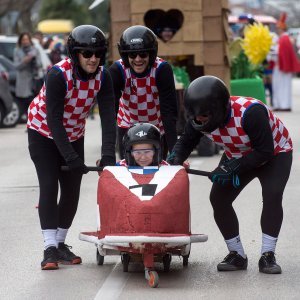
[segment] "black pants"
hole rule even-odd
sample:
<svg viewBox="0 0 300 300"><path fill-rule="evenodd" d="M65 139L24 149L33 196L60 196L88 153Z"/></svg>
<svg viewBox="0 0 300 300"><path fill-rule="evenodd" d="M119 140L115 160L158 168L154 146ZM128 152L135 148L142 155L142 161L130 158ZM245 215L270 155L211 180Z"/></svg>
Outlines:
<svg viewBox="0 0 300 300"><path fill-rule="evenodd" d="M28 108L30 104L34 97L33 96L29 96L31 97L23 98L17 97L16 100L18 102L20 110L20 116L23 116L21 115L26 114L27 117L27 114Z"/></svg>
<svg viewBox="0 0 300 300"><path fill-rule="evenodd" d="M118 145L119 155L120 159L124 159L125 155L125 150L123 146L123 138L126 133L128 130L128 128L125 128L117 127ZM168 150L165 134L162 138L161 146L162 148L162 159L164 159L165 160L167 158Z"/></svg>
<svg viewBox="0 0 300 300"><path fill-rule="evenodd" d="M241 185L238 189L237 189L232 186L223 186L214 182L210 195L210 200L214 210L214 217L217 225L225 240L227 240L239 235L239 226L238 219L232 205L233 202L246 185L255 178L259 179L262 189L263 207L261 217L261 224L262 232L273 237L278 237L282 223L283 217L282 200L285 187L289 177L292 163L292 152L287 153L281 153L277 155L270 161L264 165L239 176ZM257 196L253 194L253 205L255 205L255 201L257 201Z"/></svg>
<svg viewBox="0 0 300 300"><path fill-rule="evenodd" d="M38 133L37 131L29 129L28 134L29 150L32 161L34 162L38 178L40 190L39 203L39 215L41 227L43 229L55 229L59 227L67 229L71 226L73 220L76 213L78 204L82 174L78 174L77 172L64 172L60 170L61 166L66 164L63 158L59 152L53 140L45 137ZM83 160L84 158L84 138L82 138L72 143L73 148ZM59 186L60 188L60 198L58 203L58 196Z"/></svg>

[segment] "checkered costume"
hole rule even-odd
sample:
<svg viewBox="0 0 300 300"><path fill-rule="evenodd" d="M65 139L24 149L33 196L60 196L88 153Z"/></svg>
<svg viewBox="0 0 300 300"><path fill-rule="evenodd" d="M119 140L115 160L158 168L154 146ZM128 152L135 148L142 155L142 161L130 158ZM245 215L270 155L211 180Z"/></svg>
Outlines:
<svg viewBox="0 0 300 300"><path fill-rule="evenodd" d="M209 138L219 145L223 147L228 158L239 158L247 154L252 151L251 145L249 137L243 128L243 118L246 111L253 105L263 105L267 109L269 117L269 122L272 132L274 144L274 153L275 155L281 152L287 152L292 151L293 148L291 139L287 130L281 121L273 114L271 110L260 101L249 97L245 97L231 96L231 113L230 118L224 128L219 128L210 133L203 133Z"/></svg>
<svg viewBox="0 0 300 300"><path fill-rule="evenodd" d="M120 99L119 104L118 116L117 117L118 126L124 128L129 128L134 124L138 122L145 122L153 124L160 129L161 134L164 134L164 130L161 118L160 109L158 90L156 84L156 73L160 66L166 62L157 57L152 68L151 69L149 74L141 78L137 77L131 72L130 68L126 68L122 60L119 60L117 63L122 72L125 79L125 86Z"/></svg>
<svg viewBox="0 0 300 300"><path fill-rule="evenodd" d="M87 81L83 81L76 78L76 87L73 86L73 68L69 58L58 63L53 67L60 69L66 82L67 89L65 98L63 120L63 125L67 133L70 142L76 141L84 135L86 118L88 117L89 111L101 87L101 82L103 71L103 67L99 67L99 71L95 78ZM28 112L28 118L27 127L37 131L44 136L52 139L52 135L47 123L46 105L45 101L46 95L45 83L40 92L31 103Z"/></svg>

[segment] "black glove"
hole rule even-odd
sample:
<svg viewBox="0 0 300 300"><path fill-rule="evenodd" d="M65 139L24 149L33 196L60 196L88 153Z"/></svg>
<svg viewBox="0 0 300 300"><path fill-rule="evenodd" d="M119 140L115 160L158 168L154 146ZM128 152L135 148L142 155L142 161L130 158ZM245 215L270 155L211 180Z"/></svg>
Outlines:
<svg viewBox="0 0 300 300"><path fill-rule="evenodd" d="M213 170L209 176L209 179L214 183L218 183L222 185L227 185L231 183L235 188L238 188L240 184L238 174L240 166L240 162L239 159L232 159L230 160L222 162L214 171Z"/></svg>
<svg viewBox="0 0 300 300"><path fill-rule="evenodd" d="M100 158L100 162L98 161L97 160L97 165L100 167L111 166L115 166L116 164L116 159L115 157L103 155L101 159Z"/></svg>
<svg viewBox="0 0 300 300"><path fill-rule="evenodd" d="M79 157L74 160L67 162L68 167L69 165L69 170L71 171L75 171L84 174L88 173L89 171L86 165L85 165L83 160Z"/></svg>
<svg viewBox="0 0 300 300"><path fill-rule="evenodd" d="M167 160L167 162L171 165L182 165L183 163L183 162L180 158L176 156L176 152L174 151L173 151L168 155Z"/></svg>

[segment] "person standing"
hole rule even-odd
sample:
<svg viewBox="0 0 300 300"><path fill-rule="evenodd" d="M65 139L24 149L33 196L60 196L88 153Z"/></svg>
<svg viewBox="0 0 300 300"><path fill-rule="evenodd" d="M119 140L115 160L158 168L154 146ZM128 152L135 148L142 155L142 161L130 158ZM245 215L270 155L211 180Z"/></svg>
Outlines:
<svg viewBox="0 0 300 300"><path fill-rule="evenodd" d="M20 115L26 113L30 103L35 95L34 86L35 82L38 78L42 65L40 54L34 46L31 37L30 33L26 32L22 32L18 37L17 46L14 50L14 63L16 67L16 87L15 92L18 103L19 102L21 109Z"/></svg>
<svg viewBox="0 0 300 300"><path fill-rule="evenodd" d="M122 34L118 46L121 59L113 63L109 69L114 85L114 92L116 99L116 106L118 129L118 141L120 158L124 159L124 150L122 142L123 136L132 125L138 122L150 123L158 127L162 135L164 146L164 151L163 158L167 157L167 151L171 152L177 140L176 124L177 118L177 105L176 94L173 71L169 63L157 57L158 47L157 37L149 28L139 25L128 27Z"/></svg>
<svg viewBox="0 0 300 300"><path fill-rule="evenodd" d="M277 23L278 39L275 52L277 56L273 72L272 86L273 94L273 111L292 111L292 80L294 72L300 72L300 63L295 52L294 47L289 36L287 32L286 17L286 13L283 13Z"/></svg>
<svg viewBox="0 0 300 300"><path fill-rule="evenodd" d="M239 233L239 222L232 204L239 194L253 179L258 178L262 187L263 205L261 217L262 240L261 257L259 261L259 271L268 274L281 274L281 267L276 263L275 250L283 218L282 198L284 190L290 174L293 150L292 141L285 126L277 116L272 112L270 108L257 99L239 96L230 96L228 89L219 78L212 76L203 76L194 80L187 89L184 99L184 104L189 118L183 134L174 147L173 153L167 162L171 164L182 164L192 151L202 137L206 136L225 149L217 168L211 172L209 177L213 183L210 195L210 200L213 208L215 221L225 240L229 253L217 267L218 271L247 270L248 260L243 247Z"/></svg>
<svg viewBox="0 0 300 300"><path fill-rule="evenodd" d="M115 151L116 131L113 88L109 72L103 67L107 49L107 43L104 33L97 27L90 25L82 25L73 29L68 39L67 45L69 56L52 67L46 77L45 83L37 97L31 102L28 112L28 139L30 156L36 168L40 189L39 206L38 210L42 232L44 239L44 257L41 263L41 269L46 270L58 269L58 263L73 264L81 264L81 258L70 251L70 247L64 243L69 229L75 216L78 204L82 175L88 172L87 168L84 162L84 138L86 119L96 98L99 106L102 130L102 156L100 162L101 166L116 165ZM64 172L60 169L62 165L69 165L70 172ZM58 191L60 187L60 197L57 204Z"/></svg>

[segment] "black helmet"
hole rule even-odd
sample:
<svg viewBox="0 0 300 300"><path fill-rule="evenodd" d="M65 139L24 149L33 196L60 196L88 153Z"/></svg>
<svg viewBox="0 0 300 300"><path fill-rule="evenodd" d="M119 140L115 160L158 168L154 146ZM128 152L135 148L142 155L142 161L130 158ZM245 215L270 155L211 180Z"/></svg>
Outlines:
<svg viewBox="0 0 300 300"><path fill-rule="evenodd" d="M159 129L155 126L149 123L136 123L126 133L123 138L123 144L125 152L125 158L127 165L132 166L136 165L136 164L131 154L132 145L135 144L147 143L148 144L153 144L155 150L155 154L153 158L153 165L158 165L161 161L161 137Z"/></svg>
<svg viewBox="0 0 300 300"><path fill-rule="evenodd" d="M77 55L78 50L102 51L102 55L100 59L100 65L104 65L107 48L107 42L104 34L98 27L91 25L81 25L74 28L68 38L67 44L67 48L68 54L74 64L78 64L78 60Z"/></svg>
<svg viewBox="0 0 300 300"><path fill-rule="evenodd" d="M137 52L149 52L149 66L152 67L157 56L158 49L158 45L157 38L153 31L148 28L144 26L139 25L135 25L130 27L125 30L121 36L120 41L118 44L118 49L121 57L126 67L130 67L128 59L128 53Z"/></svg>
<svg viewBox="0 0 300 300"><path fill-rule="evenodd" d="M192 123L195 129L206 132L211 132L220 127L224 126L226 119L227 112L229 104L230 95L228 90L223 81L216 77L212 76L203 76L198 78L191 82L185 93L184 98L184 105L187 112L189 118L193 119ZM195 117L200 115L207 115L209 118L208 122L204 123L200 123L195 121Z"/></svg>

